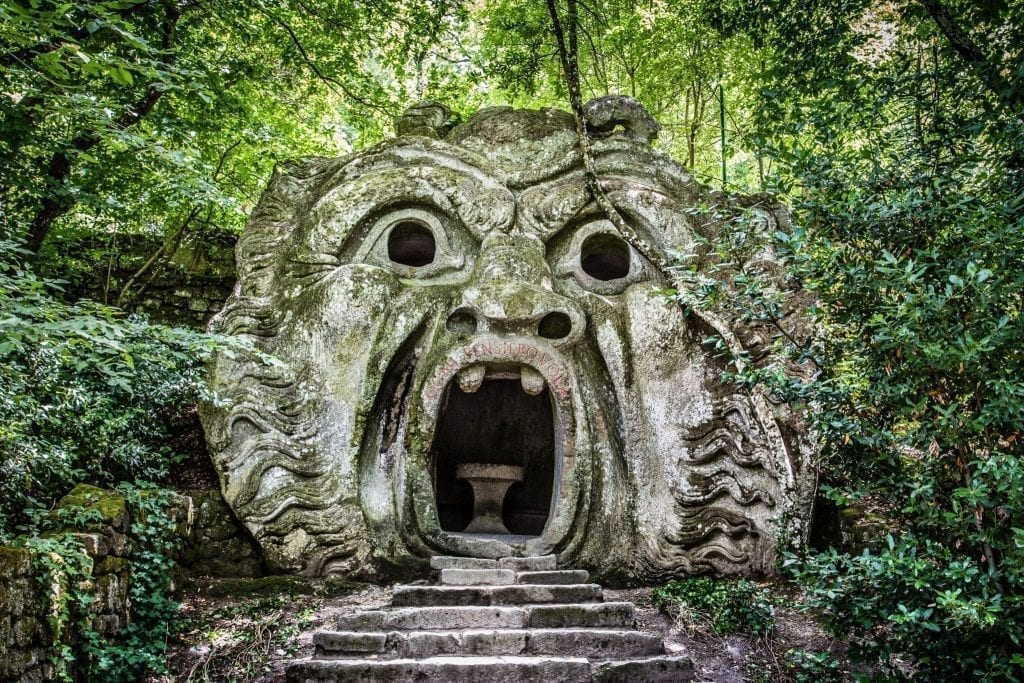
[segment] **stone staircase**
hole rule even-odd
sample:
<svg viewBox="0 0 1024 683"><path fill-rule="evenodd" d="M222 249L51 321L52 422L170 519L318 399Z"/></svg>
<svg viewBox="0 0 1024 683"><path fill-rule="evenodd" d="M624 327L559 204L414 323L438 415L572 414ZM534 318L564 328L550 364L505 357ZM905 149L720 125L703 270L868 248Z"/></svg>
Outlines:
<svg viewBox="0 0 1024 683"><path fill-rule="evenodd" d="M440 585L396 585L389 608L356 612L339 617L332 630L318 630L314 635L315 653L312 658L290 664L286 675L290 683L431 681L458 682L670 682L694 680L693 661L684 656L667 656L661 638L635 629L633 602L604 602L601 585L590 583L587 571L557 569L554 555L539 557L494 560L438 556L431 559L431 567L440 572Z"/></svg>

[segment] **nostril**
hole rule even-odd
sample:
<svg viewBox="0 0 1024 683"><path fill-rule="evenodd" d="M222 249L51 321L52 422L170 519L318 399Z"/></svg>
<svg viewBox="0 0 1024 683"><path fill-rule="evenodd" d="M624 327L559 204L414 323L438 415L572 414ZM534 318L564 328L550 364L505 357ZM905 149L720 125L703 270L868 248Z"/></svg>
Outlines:
<svg viewBox="0 0 1024 683"><path fill-rule="evenodd" d="M565 313L556 311L545 315L541 320L538 327L538 334L542 337L553 340L563 339L571 333L572 329L572 319Z"/></svg>
<svg viewBox="0 0 1024 683"><path fill-rule="evenodd" d="M469 336L476 332L477 328L477 318L471 311L464 309L460 309L453 312L449 317L446 323L447 329L454 334L461 336Z"/></svg>

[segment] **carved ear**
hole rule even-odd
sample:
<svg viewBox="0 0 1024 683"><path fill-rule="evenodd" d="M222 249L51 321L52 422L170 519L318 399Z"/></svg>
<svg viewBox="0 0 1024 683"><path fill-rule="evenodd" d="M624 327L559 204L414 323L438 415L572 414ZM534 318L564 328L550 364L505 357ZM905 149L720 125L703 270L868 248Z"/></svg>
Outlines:
<svg viewBox="0 0 1024 683"><path fill-rule="evenodd" d="M625 136L648 143L655 140L660 129L660 125L646 110L641 103L631 97L619 95L609 95L589 100L583 108L589 132L596 137L605 137L613 134L617 125L623 126Z"/></svg>
<svg viewBox="0 0 1024 683"><path fill-rule="evenodd" d="M439 139L443 138L453 129L456 122L448 107L435 101L426 100L415 104L395 119L396 136L418 136Z"/></svg>

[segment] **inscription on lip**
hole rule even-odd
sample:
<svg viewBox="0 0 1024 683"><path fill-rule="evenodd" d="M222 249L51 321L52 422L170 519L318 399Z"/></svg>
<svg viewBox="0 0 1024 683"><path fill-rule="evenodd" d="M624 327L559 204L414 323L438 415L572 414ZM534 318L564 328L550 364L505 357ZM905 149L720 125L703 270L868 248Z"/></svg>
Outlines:
<svg viewBox="0 0 1024 683"><path fill-rule="evenodd" d="M509 361L518 362L539 367L552 391L561 399L568 398L570 390L567 373L552 355L529 343L501 340L479 341L448 356L423 392L427 401L434 401L439 398L449 378L461 367L475 359Z"/></svg>

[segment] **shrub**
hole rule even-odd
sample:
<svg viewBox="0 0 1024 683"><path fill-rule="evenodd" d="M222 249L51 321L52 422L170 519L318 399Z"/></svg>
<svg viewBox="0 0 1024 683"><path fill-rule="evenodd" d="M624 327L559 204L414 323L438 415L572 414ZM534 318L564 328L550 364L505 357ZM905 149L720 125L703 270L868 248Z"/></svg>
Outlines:
<svg viewBox="0 0 1024 683"><path fill-rule="evenodd" d="M705 577L696 577L677 581L673 581L652 591L652 600L657 607L675 614L686 614L695 619L709 624L715 633L722 635L745 632L758 636L768 635L774 629L774 610L768 592L745 580L717 580Z"/></svg>
<svg viewBox="0 0 1024 683"><path fill-rule="evenodd" d="M120 481L161 480L178 456L168 446L168 418L192 405L203 391L202 362L221 339L194 331L149 324L143 317L127 316L117 309L91 302L69 304L59 299L60 282L42 279L18 262L20 255L14 243L0 241L0 534L12 532L17 524L28 531L27 509L48 507L74 483L82 482L109 488Z"/></svg>
<svg viewBox="0 0 1024 683"><path fill-rule="evenodd" d="M932 679L1018 679L1024 656L1012 654L1024 639L1024 604L1019 596L1001 596L992 577L972 558L958 557L939 543L909 535L896 539L889 535L885 549L854 556L833 550L799 559L789 554L783 563L789 574L800 582L807 592L809 606L821 610L824 626L831 634L849 639L849 655L855 660L879 663L887 676L900 677L896 659L909 655L914 667Z"/></svg>
<svg viewBox="0 0 1024 683"><path fill-rule="evenodd" d="M839 683L845 679L840 663L828 651L812 651L794 648L786 651L785 656L785 662L788 674L795 683Z"/></svg>

